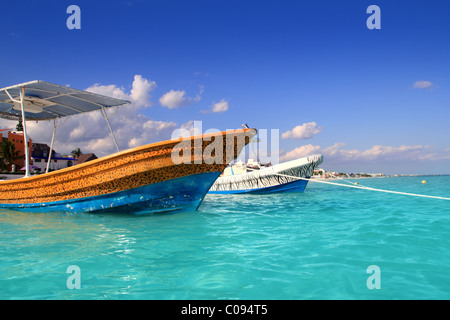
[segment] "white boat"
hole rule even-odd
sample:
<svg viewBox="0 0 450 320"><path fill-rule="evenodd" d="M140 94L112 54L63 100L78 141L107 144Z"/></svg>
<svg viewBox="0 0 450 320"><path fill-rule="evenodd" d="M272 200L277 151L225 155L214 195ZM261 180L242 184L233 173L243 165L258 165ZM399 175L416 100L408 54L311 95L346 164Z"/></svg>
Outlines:
<svg viewBox="0 0 450 320"><path fill-rule="evenodd" d="M239 162L227 167L222 175L218 177L208 192L210 194L240 194L247 193L259 194L281 192L303 192L309 180L297 178L304 178L308 179L312 176L314 171L323 161L323 155L313 155L274 165L264 165L256 161L250 160L246 164Z"/></svg>

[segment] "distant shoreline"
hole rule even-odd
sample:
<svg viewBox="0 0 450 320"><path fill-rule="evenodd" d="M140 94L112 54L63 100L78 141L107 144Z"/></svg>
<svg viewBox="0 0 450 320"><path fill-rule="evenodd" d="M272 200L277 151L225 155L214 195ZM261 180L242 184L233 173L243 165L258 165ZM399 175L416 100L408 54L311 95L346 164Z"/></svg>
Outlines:
<svg viewBox="0 0 450 320"><path fill-rule="evenodd" d="M388 177L403 177L407 176L411 177L418 176L450 176L450 174L396 174L394 175L385 175Z"/></svg>
<svg viewBox="0 0 450 320"><path fill-rule="evenodd" d="M381 178L402 177L421 177L442 176L450 176L450 174L395 174L391 175L373 176L349 176L351 177L335 176L322 177L312 176L311 179L314 180L336 180L357 179L368 179Z"/></svg>

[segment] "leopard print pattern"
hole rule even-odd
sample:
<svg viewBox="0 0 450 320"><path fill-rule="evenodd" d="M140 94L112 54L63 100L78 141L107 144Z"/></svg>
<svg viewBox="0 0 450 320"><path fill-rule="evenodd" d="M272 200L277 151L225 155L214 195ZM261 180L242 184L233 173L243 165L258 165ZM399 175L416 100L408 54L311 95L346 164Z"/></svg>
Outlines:
<svg viewBox="0 0 450 320"><path fill-rule="evenodd" d="M168 180L204 172L220 172L224 170L228 163L237 157L243 148L256 133L256 129L244 129L218 133L162 142L135 148L82 164L45 174L14 180L0 181L0 203L11 204L41 203L75 199L103 195L135 188ZM172 154L182 144L189 147L184 149L189 155L184 163L174 163ZM213 143L221 148L211 148ZM198 152L200 145L202 152Z"/></svg>

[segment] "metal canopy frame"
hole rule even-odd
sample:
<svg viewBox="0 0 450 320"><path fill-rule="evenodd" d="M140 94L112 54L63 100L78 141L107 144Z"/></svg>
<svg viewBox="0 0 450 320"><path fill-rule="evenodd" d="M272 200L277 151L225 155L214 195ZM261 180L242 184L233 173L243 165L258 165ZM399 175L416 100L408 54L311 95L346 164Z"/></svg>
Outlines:
<svg viewBox="0 0 450 320"><path fill-rule="evenodd" d="M89 112L100 110L106 121L117 150L119 151L117 141L112 130L106 110L107 108L116 107L116 113L118 107L130 104L129 101L113 98L85 91L75 89L50 83L44 81L36 80L0 89L0 117L9 120L15 120L22 119L25 144L25 164L26 168L25 177L29 177L30 173L28 137L26 126L26 121L35 120L35 121L54 120L54 127L46 171L48 172L58 120L62 118Z"/></svg>

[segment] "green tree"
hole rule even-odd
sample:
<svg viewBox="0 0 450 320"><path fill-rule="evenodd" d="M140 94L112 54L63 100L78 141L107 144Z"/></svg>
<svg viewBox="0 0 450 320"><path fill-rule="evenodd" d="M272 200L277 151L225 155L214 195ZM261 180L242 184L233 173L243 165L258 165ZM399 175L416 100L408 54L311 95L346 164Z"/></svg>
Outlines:
<svg viewBox="0 0 450 320"><path fill-rule="evenodd" d="M19 155L19 151L15 151L15 146L11 141L5 140L0 143L0 157L1 161L0 166L3 170L10 170L10 167L14 160L22 158Z"/></svg>
<svg viewBox="0 0 450 320"><path fill-rule="evenodd" d="M83 154L80 148L75 148L77 149L72 150L71 154L76 158L77 158L82 154Z"/></svg>
<svg viewBox="0 0 450 320"><path fill-rule="evenodd" d="M23 129L22 118L19 118L19 121L16 127L16 131L23 132Z"/></svg>

